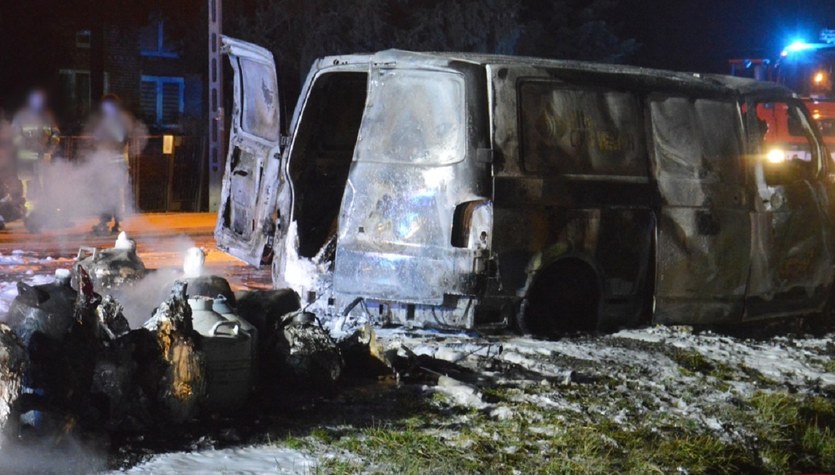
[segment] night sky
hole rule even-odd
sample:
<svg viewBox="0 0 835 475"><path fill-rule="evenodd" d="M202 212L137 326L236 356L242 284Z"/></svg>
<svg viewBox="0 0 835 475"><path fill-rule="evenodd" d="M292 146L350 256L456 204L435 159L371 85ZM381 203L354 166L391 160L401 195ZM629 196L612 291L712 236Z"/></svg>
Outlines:
<svg viewBox="0 0 835 475"><path fill-rule="evenodd" d="M752 57L758 51L765 57L776 58L784 46L796 39L817 40L820 30L827 27L835 28L835 0L621 0L617 16L622 36L635 38L642 46L631 62L639 65L690 71L727 72L727 58L743 56Z"/></svg>
<svg viewBox="0 0 835 475"><path fill-rule="evenodd" d="M727 59L733 57L763 57L776 58L783 47L795 39L816 40L821 27L835 27L835 0L610 0L616 5L607 18L622 38L635 38L641 46L628 62L644 66L691 71L727 72ZM20 45L36 44L48 53L50 48L45 44L42 30L48 22L59 21L77 10L72 8L73 2L88 4L91 0L28 0L44 6L44 14L35 19L14 18L22 5L9 0L0 1L0 27L7 31L0 31L0 80L1 96L29 86L16 83L29 80L26 75L14 69L25 62L21 69L53 71L53 67L47 63L54 60L46 57L20 58ZM201 0L173 0L169 3L156 0L132 0L124 4L155 4L180 10L194 8L195 28L204 28L203 10L195 7ZM122 5L115 0L105 0L91 5ZM226 17L227 24L234 22L234 18Z"/></svg>

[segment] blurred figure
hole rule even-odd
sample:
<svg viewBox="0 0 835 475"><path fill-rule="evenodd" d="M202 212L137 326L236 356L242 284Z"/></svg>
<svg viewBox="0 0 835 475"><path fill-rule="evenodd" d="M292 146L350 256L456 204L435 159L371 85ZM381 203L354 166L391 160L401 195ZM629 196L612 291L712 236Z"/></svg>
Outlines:
<svg viewBox="0 0 835 475"><path fill-rule="evenodd" d="M132 119L124 109L118 96L114 94L106 94L101 100L98 113L92 122L92 135L96 154L100 156L99 162L106 168L98 173L101 197L105 202L105 211L101 214L99 223L92 229L95 234L107 234L110 220L114 222L109 229L109 233L116 234L120 232L120 223L125 207L125 187L129 182L129 163L128 146L130 139Z"/></svg>
<svg viewBox="0 0 835 475"><path fill-rule="evenodd" d="M12 131L10 122L6 118L5 114L0 110L0 230L5 229L5 223L22 218L25 214L25 201L22 186L16 172L16 159L14 151Z"/></svg>
<svg viewBox="0 0 835 475"><path fill-rule="evenodd" d="M31 209L39 194L43 193L40 174L44 164L49 162L60 141L60 131L48 106L46 92L41 89L35 89L30 92L25 105L14 117L12 125L13 142L17 150L17 176L21 180L27 208Z"/></svg>

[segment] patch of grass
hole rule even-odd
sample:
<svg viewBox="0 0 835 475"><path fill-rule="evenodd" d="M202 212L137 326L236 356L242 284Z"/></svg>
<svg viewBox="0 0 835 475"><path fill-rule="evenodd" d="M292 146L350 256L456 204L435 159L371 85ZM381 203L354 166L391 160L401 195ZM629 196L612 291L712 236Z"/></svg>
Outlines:
<svg viewBox="0 0 835 475"><path fill-rule="evenodd" d="M715 370L714 364L698 351L690 349L675 348L675 346L670 353L670 357L686 372L693 373L708 374Z"/></svg>
<svg viewBox="0 0 835 475"><path fill-rule="evenodd" d="M310 443L304 439L292 436L288 436L285 440L282 441L283 445L288 448L296 450L304 450L310 448Z"/></svg>
<svg viewBox="0 0 835 475"><path fill-rule="evenodd" d="M739 369L745 374L754 382L761 386L775 386L779 384L775 381L767 377L760 371L743 364L739 364Z"/></svg>
<svg viewBox="0 0 835 475"><path fill-rule="evenodd" d="M505 473L516 471L526 473L666 473L683 466L691 473L738 473L748 471L752 465L751 455L713 435L693 433L673 427L659 429L648 424L634 432L606 419L589 423L572 412L547 410L539 407L540 416L535 423L521 415L509 420L497 421L483 414L473 415L468 424L459 431L421 430L403 425L386 425L360 431L355 435L341 439L337 444L339 448L350 450L372 465L380 467L382 472L405 473ZM531 405L525 405L530 410L535 410Z"/></svg>
<svg viewBox="0 0 835 475"><path fill-rule="evenodd" d="M363 464L355 461L333 458L327 458L314 468L313 472L318 475L340 475L355 474L367 472L367 467Z"/></svg>
<svg viewBox="0 0 835 475"><path fill-rule="evenodd" d="M335 437L328 429L320 427L316 427L310 431L310 436L318 440L323 443L328 444L335 442Z"/></svg>
<svg viewBox="0 0 835 475"><path fill-rule="evenodd" d="M751 421L758 442L761 446L761 456L764 470L774 473L797 471L828 472L835 471L835 402L821 397L801 396L782 393L759 392L749 400L755 411L755 416Z"/></svg>
<svg viewBox="0 0 835 475"><path fill-rule="evenodd" d="M682 470L692 474L835 472L835 403L831 399L791 394L755 369L711 360L693 349L666 349L662 353L672 357L682 370L697 377L683 381L693 387L665 389L670 381L655 382L666 386L655 390L644 378L647 374L637 371L607 375L568 384L545 385L503 381L499 386L481 388L484 401L492 405L510 408L511 418L491 416L490 411L457 406L441 393L403 390L388 394L383 402L397 409L384 418L311 430L303 439L315 452L330 454L320 460L316 473L608 473L671 473ZM705 398L738 379L768 388L747 398L736 391L718 396L715 410ZM691 415L698 410L706 417L715 417L728 432ZM681 404L676 410L667 410L673 404ZM298 443L288 439L288 446ZM549 400L557 404L544 405Z"/></svg>

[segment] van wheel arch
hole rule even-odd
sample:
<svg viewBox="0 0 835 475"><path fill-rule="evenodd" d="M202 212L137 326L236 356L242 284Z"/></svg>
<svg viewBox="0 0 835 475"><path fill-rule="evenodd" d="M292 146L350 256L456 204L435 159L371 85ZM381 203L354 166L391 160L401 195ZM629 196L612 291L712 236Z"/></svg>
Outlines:
<svg viewBox="0 0 835 475"><path fill-rule="evenodd" d="M529 284L516 320L518 330L524 334L546 337L551 337L559 334L580 331L595 331L600 323L601 305L603 292L600 275L594 265L584 258L573 256L562 258L539 269Z"/></svg>

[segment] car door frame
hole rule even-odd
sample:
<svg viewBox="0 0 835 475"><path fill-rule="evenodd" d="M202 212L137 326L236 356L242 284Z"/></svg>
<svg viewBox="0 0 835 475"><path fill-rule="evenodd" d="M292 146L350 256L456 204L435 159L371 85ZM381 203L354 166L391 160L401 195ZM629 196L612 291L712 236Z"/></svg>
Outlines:
<svg viewBox="0 0 835 475"><path fill-rule="evenodd" d="M793 316L821 311L828 301L833 279L833 241L832 218L830 214L833 185L827 182L831 165L819 131L806 108L800 100L792 96L763 94L750 96L746 98L749 158L746 174L751 178L755 203L752 213L752 263L744 320ZM815 142L821 166L814 177L776 186L768 185L760 167L765 154L761 147L761 140L754 135L758 127L756 105L765 102L786 103L798 108L805 118ZM818 236L816 244L806 246L808 252L801 251L799 255L791 256L790 252L798 253L797 242L778 248L775 237L784 234L775 227L777 213L791 213L783 218L791 220L792 208L794 201L784 196L807 192L810 206L814 206L809 217L818 219L817 224L809 223L808 219L792 220L796 224L802 220ZM778 197L782 201L776 209L773 202ZM809 268L816 263L814 270ZM787 281L774 281L779 278Z"/></svg>

